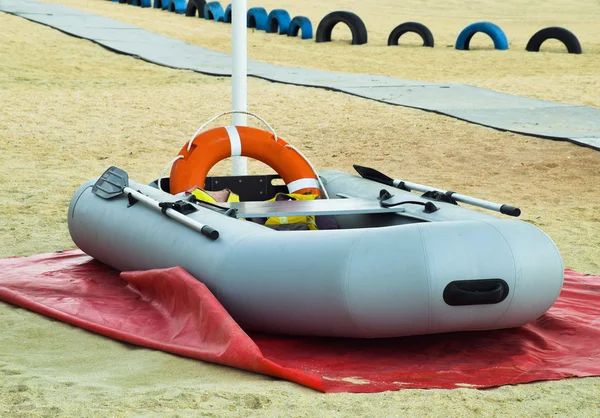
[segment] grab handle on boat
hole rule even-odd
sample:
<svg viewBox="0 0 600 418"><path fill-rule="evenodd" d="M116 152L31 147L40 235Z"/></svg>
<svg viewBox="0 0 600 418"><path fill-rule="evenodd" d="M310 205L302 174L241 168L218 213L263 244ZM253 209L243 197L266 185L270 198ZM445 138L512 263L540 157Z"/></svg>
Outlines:
<svg viewBox="0 0 600 418"><path fill-rule="evenodd" d="M216 240L219 236L219 232L211 227L201 223L169 207L161 206L161 203L129 187L129 182L128 175L125 171L113 166L103 173L101 177L97 180L92 189L92 193L102 198L107 199L126 194L130 201L133 199L142 203L151 208L163 213L167 216L184 225L198 232L212 240Z"/></svg>
<svg viewBox="0 0 600 418"><path fill-rule="evenodd" d="M457 193L436 188L430 186L422 185L388 177L388 176L374 169L357 165L352 165L361 177L404 190L409 191L413 190L425 193L431 191L435 191L449 196L453 199L460 202L487 209L499 212L503 214L515 217L520 216L521 212L519 208L504 204L500 204Z"/></svg>
<svg viewBox="0 0 600 418"><path fill-rule="evenodd" d="M446 286L443 293L443 298L445 303L451 306L462 306L473 305L494 304L502 302L508 295L509 291L507 283L501 279L480 279L476 280L469 280L453 281Z"/></svg>

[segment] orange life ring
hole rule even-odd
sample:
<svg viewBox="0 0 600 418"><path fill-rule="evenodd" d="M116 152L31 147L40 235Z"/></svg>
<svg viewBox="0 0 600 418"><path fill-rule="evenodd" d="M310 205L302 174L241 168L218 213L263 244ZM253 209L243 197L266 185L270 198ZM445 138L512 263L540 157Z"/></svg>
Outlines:
<svg viewBox="0 0 600 418"><path fill-rule="evenodd" d="M256 128L241 126L228 126L213 129L199 133L193 140L189 152L187 142L178 155L183 156L173 164L170 175L170 192L174 194L182 192L196 186L203 188L208 173L213 166L224 159L233 156L244 156L258 160L266 164L278 173L286 184L290 193L312 193L320 196L321 192L317 178L310 165L299 153L290 147L286 147L287 143L280 138L275 139L273 134Z"/></svg>

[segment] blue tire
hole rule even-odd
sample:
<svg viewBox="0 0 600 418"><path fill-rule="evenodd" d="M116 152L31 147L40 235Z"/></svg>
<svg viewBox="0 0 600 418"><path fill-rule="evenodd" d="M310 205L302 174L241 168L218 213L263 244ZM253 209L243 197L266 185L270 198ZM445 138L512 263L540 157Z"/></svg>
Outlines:
<svg viewBox="0 0 600 418"><path fill-rule="evenodd" d="M255 28L258 30L262 30L267 31L267 25L268 15L265 9L261 7L253 7L248 10L247 15L247 28Z"/></svg>
<svg viewBox="0 0 600 418"><path fill-rule="evenodd" d="M168 10L169 4L171 0L154 0L154 8L158 8L164 10Z"/></svg>
<svg viewBox="0 0 600 418"><path fill-rule="evenodd" d="M288 30L288 36L295 37L301 32L301 39L312 39L313 35L313 29L311 21L307 17L303 16L296 16L291 20Z"/></svg>
<svg viewBox="0 0 600 418"><path fill-rule="evenodd" d="M132 2L131 4L135 6L139 6L143 8L153 7L152 6L152 0L132 0Z"/></svg>
<svg viewBox="0 0 600 418"><path fill-rule="evenodd" d="M481 32L485 33L493 40L495 49L500 50L506 50L509 48L508 41L505 34L500 27L490 22L477 22L466 27L458 36L455 47L458 50L469 50L469 45L472 38L476 33Z"/></svg>
<svg viewBox="0 0 600 418"><path fill-rule="evenodd" d="M187 7L187 2L184 0L163 0L162 5L163 10L167 10L174 13L184 14Z"/></svg>
<svg viewBox="0 0 600 418"><path fill-rule="evenodd" d="M291 21L291 17L287 11L283 9L275 9L270 12L267 19L267 33L278 33L281 35L287 35Z"/></svg>
<svg viewBox="0 0 600 418"><path fill-rule="evenodd" d="M173 12L179 14L183 14L186 12L187 4L186 0L169 0L167 7L169 12Z"/></svg>
<svg viewBox="0 0 600 418"><path fill-rule="evenodd" d="M232 21L232 6L230 3L226 8L224 14L224 23L231 23Z"/></svg>
<svg viewBox="0 0 600 418"><path fill-rule="evenodd" d="M224 21L224 12L222 7L220 3L216 1L213 1L206 4L204 8L204 16L206 20Z"/></svg>

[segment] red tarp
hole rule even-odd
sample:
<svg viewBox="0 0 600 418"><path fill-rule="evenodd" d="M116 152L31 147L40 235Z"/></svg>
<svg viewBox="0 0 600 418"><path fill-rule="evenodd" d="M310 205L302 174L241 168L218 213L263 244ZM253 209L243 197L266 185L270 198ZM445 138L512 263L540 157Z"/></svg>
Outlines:
<svg viewBox="0 0 600 418"><path fill-rule="evenodd" d="M558 300L549 312L533 323L516 329L408 337L395 339L363 340L246 334L229 315L206 287L180 268L121 274L78 251L66 252L0 260L0 299L7 302L119 340L202 360L219 363L282 378L325 392L375 392L408 388L445 388L468 387L481 388L543 380L600 375L600 277L566 270L564 288Z"/></svg>

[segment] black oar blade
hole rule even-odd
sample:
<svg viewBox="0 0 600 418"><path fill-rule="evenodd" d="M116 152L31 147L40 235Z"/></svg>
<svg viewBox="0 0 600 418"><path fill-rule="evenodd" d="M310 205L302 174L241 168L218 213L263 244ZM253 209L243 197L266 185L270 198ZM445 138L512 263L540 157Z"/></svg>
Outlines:
<svg viewBox="0 0 600 418"><path fill-rule="evenodd" d="M354 164L353 167L358 172L361 177L394 187L393 179L382 173L374 169L367 167L361 166Z"/></svg>
<svg viewBox="0 0 600 418"><path fill-rule="evenodd" d="M128 175L125 171L113 166L106 170L93 186L92 192L101 198L108 199L121 195L123 193L123 189L129 185Z"/></svg>

